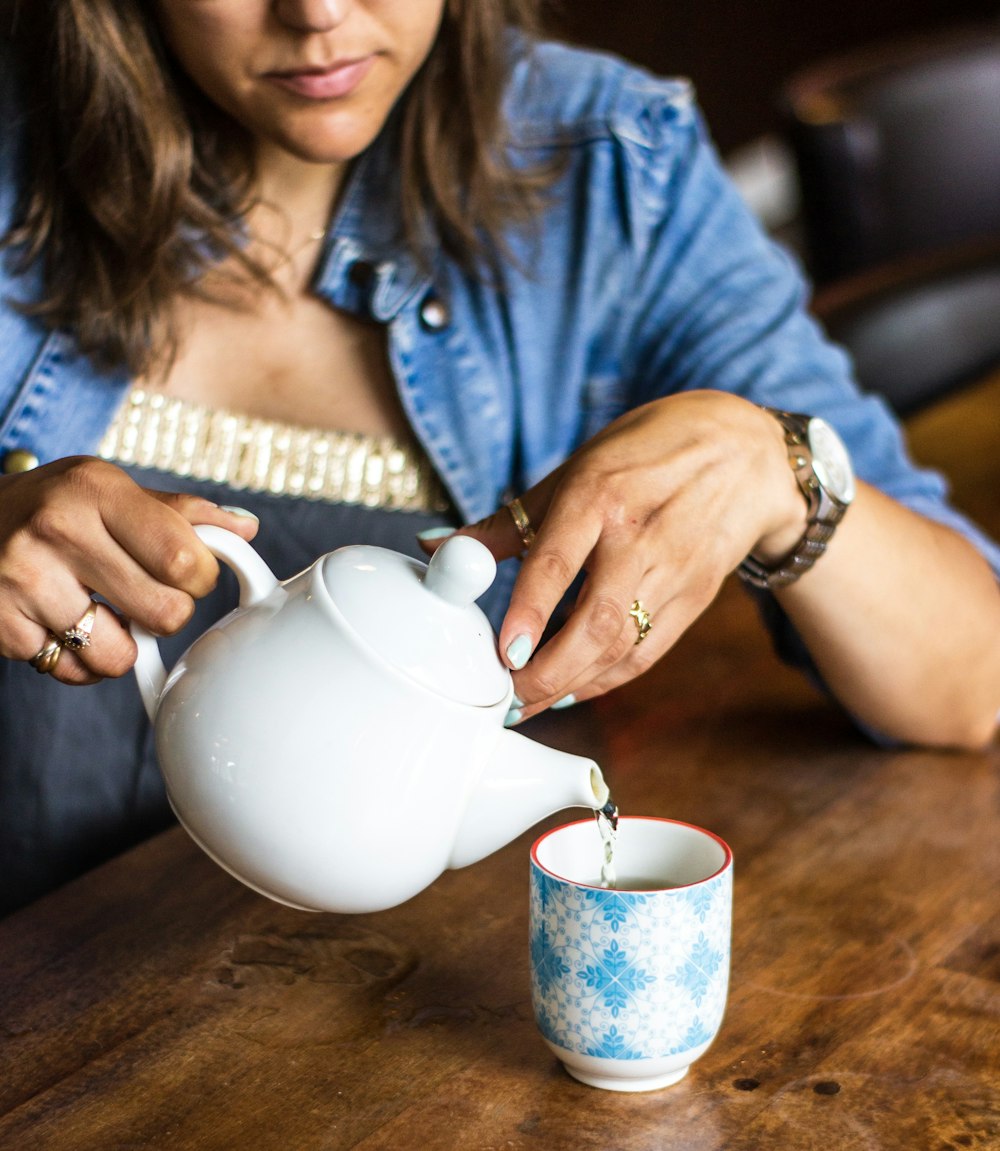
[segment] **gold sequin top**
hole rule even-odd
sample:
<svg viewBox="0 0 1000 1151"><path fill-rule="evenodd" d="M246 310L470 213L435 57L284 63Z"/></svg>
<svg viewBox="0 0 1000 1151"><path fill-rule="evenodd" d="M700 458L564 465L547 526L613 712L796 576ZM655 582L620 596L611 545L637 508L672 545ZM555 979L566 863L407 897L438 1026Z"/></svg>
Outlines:
<svg viewBox="0 0 1000 1151"><path fill-rule="evenodd" d="M106 460L217 482L230 488L375 508L429 512L446 511L450 505L445 491L425 454L392 438L302 427L201 406L156 391L133 386L100 443L98 454Z"/></svg>

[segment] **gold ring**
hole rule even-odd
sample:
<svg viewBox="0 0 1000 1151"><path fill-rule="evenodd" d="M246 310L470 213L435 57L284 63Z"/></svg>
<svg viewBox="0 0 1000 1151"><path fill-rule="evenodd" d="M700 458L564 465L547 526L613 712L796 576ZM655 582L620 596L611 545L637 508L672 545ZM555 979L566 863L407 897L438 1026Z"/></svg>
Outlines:
<svg viewBox="0 0 1000 1151"><path fill-rule="evenodd" d="M520 500L516 498L505 504L512 518L525 550L530 548L535 538L535 532Z"/></svg>
<svg viewBox="0 0 1000 1151"><path fill-rule="evenodd" d="M47 643L27 662L40 674L50 674L54 671L63 647L62 642L56 637L50 633L50 637Z"/></svg>
<svg viewBox="0 0 1000 1151"><path fill-rule="evenodd" d="M91 636L96 614L96 605L92 603L82 618L73 626L64 632L62 642L63 646L74 651L80 651L90 646Z"/></svg>
<svg viewBox="0 0 1000 1151"><path fill-rule="evenodd" d="M628 613L635 622L638 634L634 644L639 644L647 635L652 627L651 617L649 612L645 609L639 600L634 600Z"/></svg>

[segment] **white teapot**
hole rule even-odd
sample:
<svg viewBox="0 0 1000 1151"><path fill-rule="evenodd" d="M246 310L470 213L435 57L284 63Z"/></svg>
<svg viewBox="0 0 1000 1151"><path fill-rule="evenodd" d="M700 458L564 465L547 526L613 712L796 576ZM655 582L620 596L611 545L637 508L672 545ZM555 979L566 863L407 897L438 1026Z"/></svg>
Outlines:
<svg viewBox="0 0 1000 1151"><path fill-rule="evenodd" d="M333 550L293 578L279 582L249 543L217 526L199 526L196 531L213 553L235 570L240 586L239 606L200 636L167 674L154 636L134 625L139 652L135 670L144 705L154 725L158 756L171 805L189 834L211 857L247 885L282 903L309 910L368 912L396 905L424 889L445 869L465 866L491 853L552 812L568 806L603 807L609 792L595 762L551 749L503 727L513 690L487 617L474 602L495 579L496 564L486 547L467 536L448 539L427 565L384 548L360 545Z"/></svg>

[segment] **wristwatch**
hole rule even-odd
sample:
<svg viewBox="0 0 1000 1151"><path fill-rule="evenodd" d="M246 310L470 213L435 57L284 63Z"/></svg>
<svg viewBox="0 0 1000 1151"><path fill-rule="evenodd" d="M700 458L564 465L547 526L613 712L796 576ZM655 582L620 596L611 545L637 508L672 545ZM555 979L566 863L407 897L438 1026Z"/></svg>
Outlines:
<svg viewBox="0 0 1000 1151"><path fill-rule="evenodd" d="M742 579L757 587L770 590L788 585L809 570L823 553L855 494L854 474L849 454L843 442L830 425L822 419L765 407L783 426L790 465L808 504L807 530L793 549L773 567L767 567L750 554L740 565L738 571Z"/></svg>

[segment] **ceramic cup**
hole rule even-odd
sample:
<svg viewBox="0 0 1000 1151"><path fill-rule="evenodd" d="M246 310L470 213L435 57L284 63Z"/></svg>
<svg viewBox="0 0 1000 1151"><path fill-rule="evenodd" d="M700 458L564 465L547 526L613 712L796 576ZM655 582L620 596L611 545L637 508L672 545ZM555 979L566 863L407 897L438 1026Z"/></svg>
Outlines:
<svg viewBox="0 0 1000 1151"><path fill-rule="evenodd" d="M716 835L689 824L657 818L627 817L620 819L614 857L619 886L607 890L599 885L604 846L594 819L560 826L539 837L531 849L530 938L533 1006L542 1037L572 1076L589 1085L619 1091L648 1091L675 1084L710 1046L721 1024L727 996L731 936L732 852Z"/></svg>

